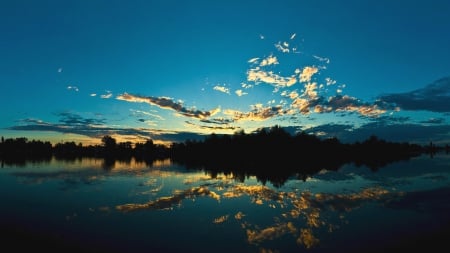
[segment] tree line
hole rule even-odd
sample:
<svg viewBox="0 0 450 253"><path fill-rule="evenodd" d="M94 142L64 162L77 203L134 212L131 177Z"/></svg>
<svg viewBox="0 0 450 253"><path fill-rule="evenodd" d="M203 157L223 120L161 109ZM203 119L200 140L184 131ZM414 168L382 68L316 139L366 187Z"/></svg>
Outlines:
<svg viewBox="0 0 450 253"><path fill-rule="evenodd" d="M225 172L238 168L247 172L272 173L275 166L278 172L290 172L299 170L303 172L316 171L322 168L331 169L337 169L345 163L353 163L359 166L365 165L374 170L394 161L407 159L427 152L432 154L438 150L444 149L448 150L448 145L444 148L432 144L424 146L405 142L392 142L381 139L373 135L364 141L347 144L340 141L336 138L323 138L303 132L292 135L285 131L282 127L276 125L267 129L264 128L248 134L243 131L236 132L232 135L225 135L211 134L202 140L187 140L183 142L175 142L168 146L156 144L150 139L142 143L120 142L108 135L101 137L101 144L84 146L82 143L68 142L54 144L37 140L29 140L25 137L5 139L1 137L0 148L0 158L4 161L49 159L53 157L61 159L71 159L85 157L95 157L109 159L128 159L133 157L139 160L151 160L169 158L173 161L194 168L201 168Z"/></svg>

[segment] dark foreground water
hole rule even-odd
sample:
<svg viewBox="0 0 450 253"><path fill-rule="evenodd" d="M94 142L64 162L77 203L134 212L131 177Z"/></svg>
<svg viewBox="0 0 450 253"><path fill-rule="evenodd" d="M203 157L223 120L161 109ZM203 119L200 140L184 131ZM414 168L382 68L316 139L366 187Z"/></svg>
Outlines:
<svg viewBox="0 0 450 253"><path fill-rule="evenodd" d="M1 247L12 247L13 252L26 249L66 252L296 252L396 252L400 250L431 250L437 247L448 249L450 226L450 155L441 154L434 157L423 156L391 164L376 171L352 165L345 165L337 171L323 170L305 180L293 178L287 181L280 187L274 187L270 182L262 183L255 178L220 174L212 175L201 171L189 170L168 160L155 162L151 165L134 162L109 164L106 170L102 160L90 159L28 163L19 166L4 164L0 171L0 203Z"/></svg>

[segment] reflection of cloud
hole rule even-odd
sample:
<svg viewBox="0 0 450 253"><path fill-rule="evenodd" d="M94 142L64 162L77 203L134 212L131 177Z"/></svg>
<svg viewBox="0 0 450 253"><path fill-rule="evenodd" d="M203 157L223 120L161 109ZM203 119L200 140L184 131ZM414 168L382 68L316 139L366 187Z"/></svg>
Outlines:
<svg viewBox="0 0 450 253"><path fill-rule="evenodd" d="M325 219L321 218L321 213L328 210L342 212L348 212L363 205L364 203L372 201L380 201L388 203L391 199L395 199L403 194L393 194L382 188L367 188L359 192L344 194L321 193L313 194L307 191L298 193L294 192L279 192L267 187L258 185L244 185L238 184L231 187L221 195L225 198L236 198L244 195L248 195L252 197L252 202L256 204L262 203L262 200L266 200L268 206L274 206L268 201L274 201L278 203L281 208L291 208L286 213L282 214L286 221L277 220L276 224L262 228L257 225L252 225L245 221L240 225L246 231L247 239L250 244L258 245L265 241L274 240L288 234L292 234L296 239L297 244L302 245L308 249L312 248L318 245L320 241L314 234L314 230L324 226L328 228L331 233L335 225L327 223ZM305 223L301 229L297 229L293 222L298 221L300 216L305 218ZM235 219L242 220L243 218L240 212L235 215Z"/></svg>
<svg viewBox="0 0 450 253"><path fill-rule="evenodd" d="M183 199L188 198L193 198L199 196L209 196L215 199L218 199L218 194L209 190L206 186L201 186L199 187L195 187L182 191L178 191L172 196L165 197L161 197L154 201L150 201L146 203L142 204L136 204L136 203L120 205L116 206L116 210L123 212L127 212L147 209L152 210L170 210L175 206L180 205Z"/></svg>
<svg viewBox="0 0 450 253"><path fill-rule="evenodd" d="M227 220L228 220L229 215L224 215L222 216L221 216L217 218L216 217L213 221L213 223L217 224L225 222Z"/></svg>
<svg viewBox="0 0 450 253"><path fill-rule="evenodd" d="M297 241L298 244L302 244L306 247L305 248L309 249L319 244L320 240L316 238L313 234L311 229L307 228L308 229L301 229L300 231L300 235L297 240Z"/></svg>
<svg viewBox="0 0 450 253"><path fill-rule="evenodd" d="M432 124L441 124L445 122L445 119L441 118L430 118L430 119L423 121L419 122L421 123Z"/></svg>
<svg viewBox="0 0 450 253"><path fill-rule="evenodd" d="M262 229L256 229L254 230L250 229L246 229L247 239L250 244L254 244L257 245L262 242L265 241L269 240L273 240L280 237L289 232L291 233L295 233L296 231L295 227L293 226L292 222L288 222L290 223L280 224Z"/></svg>
<svg viewBox="0 0 450 253"><path fill-rule="evenodd" d="M439 79L423 88L415 90L410 92L402 93L397 93L381 95L379 98L382 101L395 104L404 110L426 110L436 112L450 112L450 77L444 77L446 78Z"/></svg>
<svg viewBox="0 0 450 253"><path fill-rule="evenodd" d="M187 117L191 117L195 118L202 119L212 116L220 111L218 108L210 111L203 111L191 109L186 108L180 103L174 101L170 98L164 97L152 97L138 96L125 93L116 97L118 100L122 100L130 102L147 103L151 105L155 105L162 108L166 109L170 109L175 111Z"/></svg>
<svg viewBox="0 0 450 253"><path fill-rule="evenodd" d="M246 215L240 211L239 212L234 215L236 216L234 216L236 220L240 220Z"/></svg>

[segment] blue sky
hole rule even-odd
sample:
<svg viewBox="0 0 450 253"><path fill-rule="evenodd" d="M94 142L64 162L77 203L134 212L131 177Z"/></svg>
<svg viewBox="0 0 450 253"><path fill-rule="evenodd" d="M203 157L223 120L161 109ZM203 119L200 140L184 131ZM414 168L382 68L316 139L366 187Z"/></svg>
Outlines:
<svg viewBox="0 0 450 253"><path fill-rule="evenodd" d="M96 144L106 133L122 141L142 141L148 138L162 142L181 141L212 133L233 133L242 129L248 133L262 127L280 125L294 131L305 131L323 136L335 136L346 142L364 139L373 134L385 139L399 141L449 143L450 136L450 1L331 1L266 1L191 1L106 1L93 0L63 1L1 1L0 16L0 75L2 116L0 120L0 135L6 138L24 137L55 142L70 141Z"/></svg>

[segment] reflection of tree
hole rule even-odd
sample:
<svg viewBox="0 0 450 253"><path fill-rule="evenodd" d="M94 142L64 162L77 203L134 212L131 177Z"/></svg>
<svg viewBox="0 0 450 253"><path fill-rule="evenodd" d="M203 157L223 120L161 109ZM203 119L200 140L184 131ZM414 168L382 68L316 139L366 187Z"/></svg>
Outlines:
<svg viewBox="0 0 450 253"><path fill-rule="evenodd" d="M29 141L25 138L3 139L0 145L0 157L4 160L48 159L52 156L62 159L72 159L84 157L91 157L104 158L109 160L129 160L133 157L138 161L144 161L151 165L153 160L168 158L189 168L202 168L212 175L222 172L226 174L234 173L242 180L249 176L256 176L258 180L264 183L268 181L277 186L281 186L292 176L303 180L323 169L338 170L343 164L352 163L358 166L367 166L374 171L394 161L405 160L425 152L433 154L439 150L446 150L433 145L423 147L415 144L389 142L373 136L364 141L351 144L341 143L337 138L321 139L319 137L301 132L293 136L277 125L268 129L264 129L248 134L241 130L232 135L222 135L212 134L201 141L188 140L184 142L174 143L169 147L156 144L150 139L143 143L117 142L111 135L102 136L100 145L93 145L85 146L71 142L59 143L53 146L49 142Z"/></svg>
<svg viewBox="0 0 450 253"><path fill-rule="evenodd" d="M115 159L110 157L105 157L102 164L102 168L107 171L112 170L114 167L115 163Z"/></svg>
<svg viewBox="0 0 450 253"><path fill-rule="evenodd" d="M238 132L233 135L217 135L213 134L201 142L197 141L187 141L183 143L176 143L171 146L173 161L181 163L190 168L203 168L211 174L215 172L232 173L242 172L247 176L256 175L257 179L264 183L269 181L276 186L281 186L291 177L296 177L303 180L323 169L332 170L338 170L343 164L353 163L359 166L366 166L374 170L395 161L408 159L413 156L419 155L424 150L421 146L413 144L388 142L373 136L361 143L343 144L336 138L324 139L302 132L292 136L280 127L276 126L267 130L263 129L251 134L247 134L242 131Z"/></svg>

